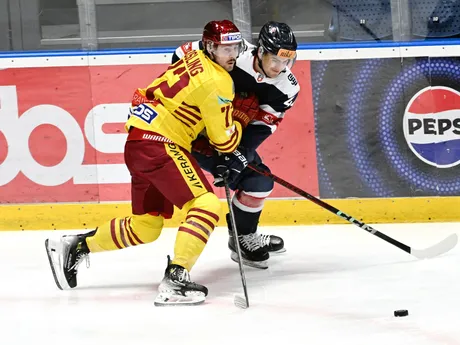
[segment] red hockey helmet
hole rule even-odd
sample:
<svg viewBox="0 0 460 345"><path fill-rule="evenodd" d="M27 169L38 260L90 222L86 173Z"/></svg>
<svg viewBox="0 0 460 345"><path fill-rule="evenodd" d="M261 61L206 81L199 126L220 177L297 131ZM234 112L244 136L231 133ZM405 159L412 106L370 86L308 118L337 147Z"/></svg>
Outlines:
<svg viewBox="0 0 460 345"><path fill-rule="evenodd" d="M216 44L227 44L242 43L242 37L241 33L234 23L229 20L222 20L220 21L212 21L206 24L204 28L202 39L203 43L210 41Z"/></svg>

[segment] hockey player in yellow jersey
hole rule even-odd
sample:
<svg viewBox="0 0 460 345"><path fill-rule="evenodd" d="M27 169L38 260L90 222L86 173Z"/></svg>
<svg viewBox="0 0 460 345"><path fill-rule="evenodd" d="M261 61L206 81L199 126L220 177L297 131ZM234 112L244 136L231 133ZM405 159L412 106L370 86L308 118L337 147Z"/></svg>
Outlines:
<svg viewBox="0 0 460 345"><path fill-rule="evenodd" d="M232 122L232 101L234 97L233 82L227 70L231 70L235 62L221 67L207 57L204 51L197 50L185 55L183 59L170 66L166 72L146 88L137 90L135 95L130 117L126 124L127 131L131 127L153 132L164 136L188 151L191 151L191 143L206 126L206 134L211 140L213 146L222 152L232 152L236 148L235 143L241 139L241 126L238 122L230 126ZM235 56L239 54L240 44L232 44L221 48L226 51L226 55ZM171 80L175 83L170 86Z"/></svg>
<svg viewBox="0 0 460 345"><path fill-rule="evenodd" d="M241 112L233 109L232 102L234 95L233 82L228 72L231 71L242 48L242 36L232 21L212 21L205 26L203 34L204 50L189 52L145 88L137 89L134 94L129 116L125 126L129 134L125 147L125 162L131 175L131 194L132 216L114 218L100 225L95 230L85 234L64 236L57 241L46 240L46 249L56 284L61 289L77 287L77 272L79 264L91 253L115 250L155 241L161 233L164 219L172 218L174 206L186 211L186 218L178 230L175 243L173 260L168 255L168 264L155 301L155 305L191 305L203 303L208 292L206 287L191 281L189 273L202 252L221 215L220 202L195 159L191 154L191 144L200 133L205 133L213 147L223 155L238 154L236 150L241 139L242 129L248 123L248 116L241 116ZM226 166L224 158L217 174L225 175L230 170L243 169L245 162L230 160L232 166Z"/></svg>

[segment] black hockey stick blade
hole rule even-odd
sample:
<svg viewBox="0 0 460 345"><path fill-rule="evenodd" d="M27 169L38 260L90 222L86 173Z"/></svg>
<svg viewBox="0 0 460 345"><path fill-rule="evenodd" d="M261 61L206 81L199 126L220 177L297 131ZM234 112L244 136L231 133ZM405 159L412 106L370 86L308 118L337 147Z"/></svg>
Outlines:
<svg viewBox="0 0 460 345"><path fill-rule="evenodd" d="M436 257L449 251L455 247L458 241L458 237L456 234L452 234L440 242L428 248L420 250L414 249L407 245L398 241L351 216L318 198L284 180L268 171L264 170L253 164L249 164L247 167L263 175L271 178L272 180L290 190L306 198L321 207L327 210L352 224L357 226L362 229L410 254L419 259L424 259Z"/></svg>

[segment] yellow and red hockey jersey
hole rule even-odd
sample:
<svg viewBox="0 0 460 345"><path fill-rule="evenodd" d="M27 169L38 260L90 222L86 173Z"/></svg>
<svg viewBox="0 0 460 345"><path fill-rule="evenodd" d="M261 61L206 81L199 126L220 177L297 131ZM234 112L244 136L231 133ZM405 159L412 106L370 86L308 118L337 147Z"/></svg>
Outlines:
<svg viewBox="0 0 460 345"><path fill-rule="evenodd" d="M242 131L241 124L232 120L232 101L234 97L234 88L232 79L226 70L211 60L200 50L195 50L187 54L181 59L172 65L146 88L136 90L133 99L128 120L125 125L127 132L132 127L153 132L161 135L187 150L191 152L191 144L204 130L212 146L220 152L229 153L236 149L241 139Z"/></svg>

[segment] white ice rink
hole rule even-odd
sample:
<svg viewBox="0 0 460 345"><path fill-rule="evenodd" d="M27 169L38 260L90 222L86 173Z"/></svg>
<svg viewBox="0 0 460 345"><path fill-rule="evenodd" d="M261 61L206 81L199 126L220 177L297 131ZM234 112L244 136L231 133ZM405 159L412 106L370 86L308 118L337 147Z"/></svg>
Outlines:
<svg viewBox="0 0 460 345"><path fill-rule="evenodd" d="M460 245L450 252L435 259L419 261L399 249L352 225L332 225L327 226L262 228L262 232L280 235L284 238L287 250L284 255L270 257L270 268L264 271L246 268L251 307L244 311L233 306L233 294L242 292L237 264L230 260L226 243L228 234L222 227L216 230L192 273L192 279L207 286L210 291L206 304L195 307L154 307L153 301L166 264L166 254L172 253L175 229L165 229L158 242L121 251L91 255L90 269L81 264L78 288L72 291L59 291L54 283L45 252L44 238L63 234L57 231L0 232L0 345L22 344L97 345L189 344L206 345L242 344L335 345L460 344ZM460 224L446 224L374 225L377 229L413 247L422 248L432 245L455 231L460 235ZM409 309L409 317L395 318L392 312L397 309Z"/></svg>

